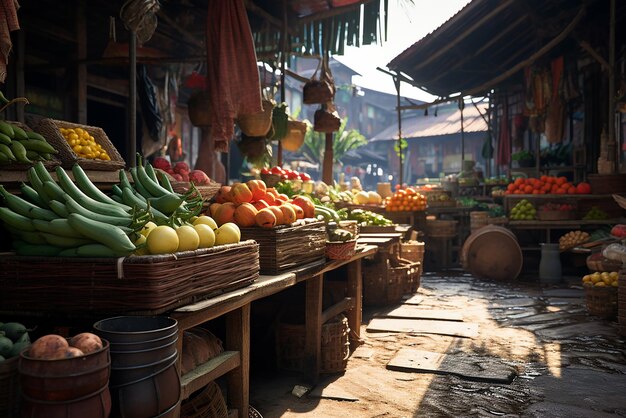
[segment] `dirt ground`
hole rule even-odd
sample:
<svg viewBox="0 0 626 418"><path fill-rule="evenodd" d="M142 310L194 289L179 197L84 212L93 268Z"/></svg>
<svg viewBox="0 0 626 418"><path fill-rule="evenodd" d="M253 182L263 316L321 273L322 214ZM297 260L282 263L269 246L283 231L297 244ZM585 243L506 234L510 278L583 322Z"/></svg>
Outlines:
<svg viewBox="0 0 626 418"><path fill-rule="evenodd" d="M251 373L250 403L266 418L287 417L361 418L440 417L595 417L626 416L626 360L625 339L618 336L615 321L592 318L586 312L582 290L574 280L571 287L565 283L559 288L542 289L537 284L521 283L512 284L483 281L459 273L447 275L425 275L418 293L423 296L419 309L443 309L462 314L464 323L478 324L478 337L464 338L433 334L367 332L367 326L373 317L385 313L381 309L365 308L361 334L364 343L351 355L345 374L325 376L315 385L306 382L301 374L283 372ZM510 384L491 380L475 381L449 374L420 373L388 370L386 366L399 350L407 347L444 354L443 361L450 368L494 364L502 371L513 370L515 377ZM311 391L299 398L291 393L296 385L308 387Z"/></svg>

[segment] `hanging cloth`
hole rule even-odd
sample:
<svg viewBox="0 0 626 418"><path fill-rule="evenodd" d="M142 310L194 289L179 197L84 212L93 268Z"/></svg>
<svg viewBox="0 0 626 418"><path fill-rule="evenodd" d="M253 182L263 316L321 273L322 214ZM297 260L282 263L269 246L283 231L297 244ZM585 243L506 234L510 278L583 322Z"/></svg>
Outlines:
<svg viewBox="0 0 626 418"><path fill-rule="evenodd" d="M551 64L552 80L552 93L547 111L545 123L545 134L547 141L551 144L559 143L563 140L565 128L566 110L566 106L561 95L562 90L564 67L564 60L562 56L553 60Z"/></svg>
<svg viewBox="0 0 626 418"><path fill-rule="evenodd" d="M12 48L10 32L20 29L17 14L19 7L17 0L0 0L0 82L4 83L7 73L7 69L8 57Z"/></svg>
<svg viewBox="0 0 626 418"><path fill-rule="evenodd" d="M254 44L245 6L243 0L209 0L206 32L208 88L211 100L212 129L211 137L215 144L215 151L228 152L228 142L234 134L234 121L238 116L262 113L260 80Z"/></svg>
<svg viewBox="0 0 626 418"><path fill-rule="evenodd" d="M511 154L510 156L511 141L509 128L508 107L508 100L505 99L502 105L503 107L502 114L500 120L498 148L497 159L497 164L501 166L508 165L510 161Z"/></svg>

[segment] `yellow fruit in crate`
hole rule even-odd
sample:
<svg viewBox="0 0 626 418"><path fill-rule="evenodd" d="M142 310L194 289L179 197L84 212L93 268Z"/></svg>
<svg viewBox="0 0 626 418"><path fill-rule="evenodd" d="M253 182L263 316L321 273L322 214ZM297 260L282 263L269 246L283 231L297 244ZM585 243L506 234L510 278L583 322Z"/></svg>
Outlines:
<svg viewBox="0 0 626 418"><path fill-rule="evenodd" d="M214 219L209 216L203 215L201 215L194 220L193 223L194 227L196 225L203 224L208 225L214 232L218 227L218 226Z"/></svg>
<svg viewBox="0 0 626 418"><path fill-rule="evenodd" d="M192 251L197 250L200 242L200 238L193 226L188 225L184 225L176 228L176 234L178 235L179 243L177 251Z"/></svg>
<svg viewBox="0 0 626 418"><path fill-rule="evenodd" d="M221 226L215 231L216 237L215 245L233 244L240 242L241 233L239 227L235 223L231 222L227 222Z"/></svg>
<svg viewBox="0 0 626 418"><path fill-rule="evenodd" d="M602 280L600 274L601 273L596 272L591 275L591 279L592 283L596 284Z"/></svg>
<svg viewBox="0 0 626 418"><path fill-rule="evenodd" d="M151 231L157 227L157 226L154 222L150 221L144 225L144 227L138 232L142 235L146 237L148 236Z"/></svg>
<svg viewBox="0 0 626 418"><path fill-rule="evenodd" d="M214 230L210 226L206 224L199 223L192 226L198 234L199 238L199 244L198 248L207 248L212 247L215 243L215 234Z"/></svg>
<svg viewBox="0 0 626 418"><path fill-rule="evenodd" d="M596 285L594 286L601 287L606 287L606 286L605 282L601 281L599 281L593 285Z"/></svg>
<svg viewBox="0 0 626 418"><path fill-rule="evenodd" d="M613 287L617 287L619 286L619 282L616 280L612 282L611 285Z"/></svg>
<svg viewBox="0 0 626 418"><path fill-rule="evenodd" d="M609 275L613 281L614 280L617 281L619 277L619 273L617 272L610 272Z"/></svg>
<svg viewBox="0 0 626 418"><path fill-rule="evenodd" d="M148 255L149 253L148 249L146 245L147 240L146 236L140 234L138 238L134 241L134 243L137 248L134 252L134 255L140 256L141 255Z"/></svg>
<svg viewBox="0 0 626 418"><path fill-rule="evenodd" d="M591 279L590 275L586 275L582 278L582 282L585 283L590 282L591 280Z"/></svg>
<svg viewBox="0 0 626 418"><path fill-rule="evenodd" d="M153 229L149 234L147 238L147 246L150 254L167 254L176 252L179 245L179 239L175 229L165 225L160 225Z"/></svg>

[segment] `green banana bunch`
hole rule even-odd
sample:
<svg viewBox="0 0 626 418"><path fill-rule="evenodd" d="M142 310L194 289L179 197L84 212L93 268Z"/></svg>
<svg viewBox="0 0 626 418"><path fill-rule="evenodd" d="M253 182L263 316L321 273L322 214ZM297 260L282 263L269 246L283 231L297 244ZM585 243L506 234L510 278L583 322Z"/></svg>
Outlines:
<svg viewBox="0 0 626 418"><path fill-rule="evenodd" d="M26 131L17 125L0 120L0 164L7 164L15 162L31 164L35 161L45 161L53 159L53 155L59 153L53 146L49 144L43 136L33 131Z"/></svg>
<svg viewBox="0 0 626 418"><path fill-rule="evenodd" d="M0 219L13 238L13 247L19 255L32 256L95 257L119 257L131 255L137 249L133 243L137 236L137 232L153 217L149 211L119 203L99 190L78 165L73 166L74 182L62 168L56 168L57 183L39 160L28 170L29 185L23 184L20 188L21 196L11 194L4 187L0 186L0 194L5 206L0 206Z"/></svg>

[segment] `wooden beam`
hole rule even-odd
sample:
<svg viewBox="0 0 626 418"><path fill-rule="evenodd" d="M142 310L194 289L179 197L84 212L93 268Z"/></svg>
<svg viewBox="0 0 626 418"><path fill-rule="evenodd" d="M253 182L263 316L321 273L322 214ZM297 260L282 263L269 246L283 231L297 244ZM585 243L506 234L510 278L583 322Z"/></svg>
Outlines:
<svg viewBox="0 0 626 418"><path fill-rule="evenodd" d="M419 64L412 69L417 70L426 66L457 45L459 41L464 39L503 10L510 6L515 0L508 0L501 3L487 14L473 24L467 29L457 36L446 45L430 55L425 59L419 62Z"/></svg>
<svg viewBox="0 0 626 418"><path fill-rule="evenodd" d="M87 85L109 93L115 94L123 97L127 97L128 93L128 79L111 79L104 77L98 76L94 74L87 74Z"/></svg>
<svg viewBox="0 0 626 418"><path fill-rule="evenodd" d="M611 67L610 65L602 55L593 49L593 47L586 41L578 41L579 45L586 51L595 59L600 63L603 69L609 72L611 72Z"/></svg>
<svg viewBox="0 0 626 418"><path fill-rule="evenodd" d="M340 313L348 311L353 309L355 305L354 298L346 297L334 305L323 311L321 319L322 325Z"/></svg>
<svg viewBox="0 0 626 418"><path fill-rule="evenodd" d="M181 27L172 19L161 9L157 12L158 17L161 18L162 20L184 37L186 41L200 48L206 48L203 42L198 41L195 35L185 29Z"/></svg>

